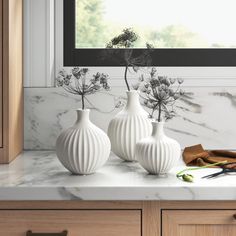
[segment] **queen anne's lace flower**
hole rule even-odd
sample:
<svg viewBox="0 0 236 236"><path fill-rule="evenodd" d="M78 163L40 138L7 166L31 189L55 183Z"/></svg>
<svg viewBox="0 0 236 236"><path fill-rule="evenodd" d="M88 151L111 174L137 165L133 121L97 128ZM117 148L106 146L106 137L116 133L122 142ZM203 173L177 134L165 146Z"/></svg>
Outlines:
<svg viewBox="0 0 236 236"><path fill-rule="evenodd" d="M140 90L143 101L144 106L145 106L151 110L149 117L154 118L160 122L162 120L168 120L173 118L176 114L174 110L174 104L180 97L184 95L184 91L180 89L180 85L184 82L181 78L176 79L174 78L169 78L166 76L158 76L156 68L152 68L147 78L142 74L139 80L139 83L135 85L135 90Z"/></svg>
<svg viewBox="0 0 236 236"><path fill-rule="evenodd" d="M84 98L85 96L93 94L103 89L106 90L110 90L110 87L108 83L109 77L108 75L103 73L99 73L99 72L94 75L93 75L92 79L88 79L87 76L89 71L88 68L82 68L76 67L72 69L70 73L69 73L65 70L64 69L60 71L56 80L57 81L57 85L58 87L62 87L68 92L72 94L79 95L82 97L82 107L84 110Z"/></svg>
<svg viewBox="0 0 236 236"><path fill-rule="evenodd" d="M107 50L105 54L106 56L111 57L112 57L112 61L115 57L119 62L121 60L125 65L124 78L128 91L130 91L130 86L128 81L127 74L130 68L132 68L134 72L138 72L141 66L149 66L152 59L150 53L153 49L152 45L148 43L146 43L146 47L147 49L143 52L137 55L134 52L132 48L134 47L136 42L139 38L139 37L134 31L132 28L125 28L127 29L123 29L122 33L110 40L110 42L105 46L109 49L118 49L122 48L127 50Z"/></svg>

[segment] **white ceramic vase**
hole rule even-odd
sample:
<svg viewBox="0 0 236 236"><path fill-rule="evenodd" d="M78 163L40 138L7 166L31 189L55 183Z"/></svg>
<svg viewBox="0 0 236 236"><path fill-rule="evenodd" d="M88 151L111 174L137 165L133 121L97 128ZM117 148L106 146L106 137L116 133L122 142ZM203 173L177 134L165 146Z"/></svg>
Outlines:
<svg viewBox="0 0 236 236"><path fill-rule="evenodd" d="M109 157L111 146L110 141L106 133L101 130L90 121L89 116L90 110L77 110L77 120L74 126L62 132L58 138L56 144L56 151L58 158L63 165L67 169L74 174L85 175L92 174L99 168L105 164Z"/></svg>
<svg viewBox="0 0 236 236"><path fill-rule="evenodd" d="M164 122L152 122L153 130L151 136L141 140L137 143L136 148L136 156L141 166L145 169L151 174L159 175L163 175L169 172L170 169L175 166L176 162L180 159L181 149L179 143L173 139L167 137L164 133L163 126L164 128Z"/></svg>
<svg viewBox="0 0 236 236"><path fill-rule="evenodd" d="M152 127L151 122L148 118L148 114L142 107L139 100L139 93L134 90L127 92L127 102L126 107L113 118L110 123L108 129L108 135L111 141L111 149L117 156L126 161L137 161L135 157L135 149L136 143L144 137L148 137L151 133Z"/></svg>

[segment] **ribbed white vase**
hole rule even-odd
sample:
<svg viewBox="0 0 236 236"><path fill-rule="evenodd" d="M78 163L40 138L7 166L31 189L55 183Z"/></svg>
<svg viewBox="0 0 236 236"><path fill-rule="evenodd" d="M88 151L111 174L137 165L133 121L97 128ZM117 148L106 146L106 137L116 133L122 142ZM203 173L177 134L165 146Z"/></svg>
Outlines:
<svg viewBox="0 0 236 236"><path fill-rule="evenodd" d="M108 129L108 135L111 141L111 149L117 156L126 161L137 161L135 157L135 147L137 142L143 138L148 137L151 133L152 127L151 122L148 118L148 114L142 107L139 100L139 92L135 91L127 91L127 103L126 107L113 118L110 123Z"/></svg>
<svg viewBox="0 0 236 236"><path fill-rule="evenodd" d="M150 173L150 174L161 175L168 173L171 168L175 166L176 162L180 159L181 149L179 143L173 139L170 138L165 135L163 130L164 122L152 122L153 130L151 136L141 140L137 143L136 148L136 156L140 165Z"/></svg>
<svg viewBox="0 0 236 236"><path fill-rule="evenodd" d="M58 158L63 165L67 169L74 174L86 175L94 173L96 170L105 164L109 157L111 146L110 141L106 133L101 130L90 121L89 116L90 110L77 110L77 120L74 126L62 132L58 138L56 144L56 151Z"/></svg>

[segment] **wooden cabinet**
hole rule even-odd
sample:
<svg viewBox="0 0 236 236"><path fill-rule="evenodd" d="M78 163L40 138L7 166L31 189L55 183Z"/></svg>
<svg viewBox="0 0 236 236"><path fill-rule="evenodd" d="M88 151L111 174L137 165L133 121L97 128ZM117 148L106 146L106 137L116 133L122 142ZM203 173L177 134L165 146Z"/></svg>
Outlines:
<svg viewBox="0 0 236 236"><path fill-rule="evenodd" d="M0 148L4 147L3 146L3 72L2 68L3 64L3 36L2 38L3 32L3 20L0 16ZM0 2L0 15L2 16L3 12L3 5L1 1Z"/></svg>
<svg viewBox="0 0 236 236"><path fill-rule="evenodd" d="M236 235L236 221L235 217L236 211L236 201L96 201L27 201L11 202L0 202L0 236L29 236L25 233L30 230L34 233L58 233L54 236L65 236L61 233L66 229L68 232L67 236L140 236L232 236Z"/></svg>
<svg viewBox="0 0 236 236"><path fill-rule="evenodd" d="M32 233L60 233L64 231L68 231L68 236L119 236L123 235L130 236L141 236L141 211L137 210L15 210L11 211L0 211L0 235L9 236L26 236L26 231L32 231Z"/></svg>
<svg viewBox="0 0 236 236"><path fill-rule="evenodd" d="M23 94L22 71L22 0L0 0L0 56L0 121L0 164L10 163L22 150L23 144Z"/></svg>
<svg viewBox="0 0 236 236"><path fill-rule="evenodd" d="M207 236L231 236L236 235L236 217L234 216L236 212L235 210L166 210L162 212L162 230L163 236Z"/></svg>

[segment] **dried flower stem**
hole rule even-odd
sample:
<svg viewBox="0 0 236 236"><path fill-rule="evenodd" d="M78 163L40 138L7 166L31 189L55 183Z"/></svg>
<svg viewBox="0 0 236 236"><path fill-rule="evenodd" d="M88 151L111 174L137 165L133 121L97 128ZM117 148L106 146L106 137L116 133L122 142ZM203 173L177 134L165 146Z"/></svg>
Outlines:
<svg viewBox="0 0 236 236"><path fill-rule="evenodd" d="M161 122L161 103L159 103L158 107L159 105L158 118L158 122Z"/></svg>
<svg viewBox="0 0 236 236"><path fill-rule="evenodd" d="M82 110L86 109L85 108L84 94L81 95L82 101Z"/></svg>
<svg viewBox="0 0 236 236"><path fill-rule="evenodd" d="M126 65L125 70L125 72L124 77L127 88L128 91L130 91L130 87L128 83L127 76L128 69L128 65Z"/></svg>

